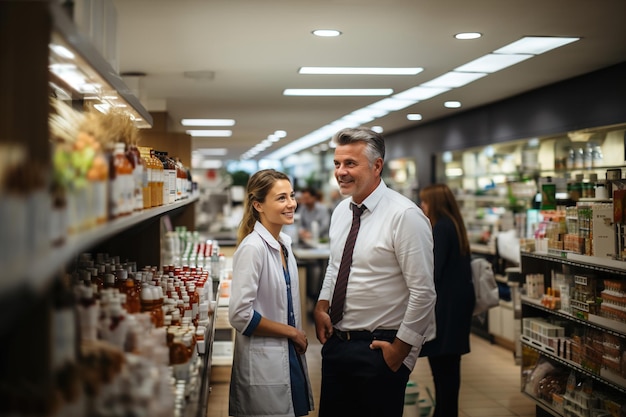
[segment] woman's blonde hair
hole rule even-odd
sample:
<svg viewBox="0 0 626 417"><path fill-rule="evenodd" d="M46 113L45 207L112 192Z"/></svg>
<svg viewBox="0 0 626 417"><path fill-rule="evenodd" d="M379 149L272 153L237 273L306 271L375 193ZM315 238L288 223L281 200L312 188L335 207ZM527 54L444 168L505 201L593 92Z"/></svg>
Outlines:
<svg viewBox="0 0 626 417"><path fill-rule="evenodd" d="M456 200L450 188L445 184L432 184L421 189L419 196L421 201L425 202L428 206L428 216L433 227L441 217L449 217L455 225L460 247L460 253L465 255L470 253L470 247L465 225Z"/></svg>
<svg viewBox="0 0 626 417"><path fill-rule="evenodd" d="M249 234L253 231L256 221L259 220L259 213L254 207L254 202L258 202L263 203L267 195L274 185L279 180L285 180L290 181L287 175L273 169L266 169L257 172L251 176L247 184L246 191L246 197L244 201L244 210L243 217L238 230L237 245Z"/></svg>

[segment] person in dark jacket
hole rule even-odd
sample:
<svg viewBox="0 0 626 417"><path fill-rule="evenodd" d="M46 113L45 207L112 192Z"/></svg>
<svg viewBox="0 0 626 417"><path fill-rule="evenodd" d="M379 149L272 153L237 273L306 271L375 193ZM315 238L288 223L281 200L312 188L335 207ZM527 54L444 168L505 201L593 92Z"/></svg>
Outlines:
<svg viewBox="0 0 626 417"><path fill-rule="evenodd" d="M433 228L434 250L434 277L437 299L435 308L436 322L436 339L425 343L419 355L428 357L435 387L435 406L434 417L458 417L458 399L461 379L460 374L461 356L470 352L469 338L475 299L470 262L471 256L467 232L456 199L448 186L444 184L435 184L423 188L420 193L421 208L430 220Z"/></svg>

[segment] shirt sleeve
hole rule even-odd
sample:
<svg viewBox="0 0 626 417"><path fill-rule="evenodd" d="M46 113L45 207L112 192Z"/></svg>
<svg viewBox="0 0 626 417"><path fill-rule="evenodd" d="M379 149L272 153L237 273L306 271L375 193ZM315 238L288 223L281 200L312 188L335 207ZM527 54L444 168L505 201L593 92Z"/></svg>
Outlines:
<svg viewBox="0 0 626 417"><path fill-rule="evenodd" d="M407 210L400 216L396 225L394 243L396 250L396 255L405 281L409 291L409 297L407 309L397 334L398 338L409 344L419 347L426 341L435 338L435 313L436 293L434 285L433 272L434 263L432 230L428 219L419 208L415 207Z"/></svg>
<svg viewBox="0 0 626 417"><path fill-rule="evenodd" d="M261 320L262 316L256 311L254 311L253 317L249 324L243 332L243 335L247 336L251 336L254 332L254 331L258 326Z"/></svg>
<svg viewBox="0 0 626 417"><path fill-rule="evenodd" d="M257 327L252 323L255 318L255 313L254 306L257 296L260 277L260 273L263 269L262 265L265 254L264 248L249 242L242 242L233 257L233 278L231 284L231 291L229 303L229 320L231 325L238 331L242 333L255 330L247 330L251 327ZM260 314L258 319L260 322Z"/></svg>

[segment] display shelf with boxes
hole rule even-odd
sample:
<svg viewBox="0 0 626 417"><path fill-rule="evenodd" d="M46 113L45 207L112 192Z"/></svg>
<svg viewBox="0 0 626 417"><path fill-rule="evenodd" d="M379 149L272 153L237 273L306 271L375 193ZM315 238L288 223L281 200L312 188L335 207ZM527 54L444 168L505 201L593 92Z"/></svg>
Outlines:
<svg viewBox="0 0 626 417"><path fill-rule="evenodd" d="M537 404L537 415L567 416L572 415L589 416L594 415L591 410L602 410L608 416L620 416L619 410L626 402L626 316L622 316L623 306L621 301L626 295L626 261L588 256L554 249L546 253L521 252L521 270L525 278L524 293L521 297L522 311L522 391L535 399Z"/></svg>

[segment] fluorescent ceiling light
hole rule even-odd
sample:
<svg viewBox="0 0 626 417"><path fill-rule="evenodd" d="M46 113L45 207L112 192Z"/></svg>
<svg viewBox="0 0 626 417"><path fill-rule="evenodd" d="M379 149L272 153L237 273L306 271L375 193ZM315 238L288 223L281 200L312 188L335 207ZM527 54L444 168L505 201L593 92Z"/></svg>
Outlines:
<svg viewBox="0 0 626 417"><path fill-rule="evenodd" d="M267 159L275 159L279 160L325 141L332 137L339 129L338 127L327 125L290 143L266 156Z"/></svg>
<svg viewBox="0 0 626 417"><path fill-rule="evenodd" d="M369 108L365 107L367 108L362 108L354 111L350 114L357 117L368 117L377 118L382 117L390 113L386 110L378 108Z"/></svg>
<svg viewBox="0 0 626 417"><path fill-rule="evenodd" d="M458 72L452 71L420 85L426 87L432 87L455 88L461 87L487 75L486 73L472 72Z"/></svg>
<svg viewBox="0 0 626 417"><path fill-rule="evenodd" d="M315 36L324 37L335 37L341 35L341 32L337 30L327 29L316 29L318 30L313 30L312 32Z"/></svg>
<svg viewBox="0 0 626 417"><path fill-rule="evenodd" d="M235 126L235 119L181 119L181 125L186 126Z"/></svg>
<svg viewBox="0 0 626 417"><path fill-rule="evenodd" d="M408 120L417 121L422 120L422 115L420 114L414 113L410 113L412 114L407 114L407 116L406 116Z"/></svg>
<svg viewBox="0 0 626 417"><path fill-rule="evenodd" d="M285 89L283 94L287 96L385 96L393 93L393 89Z"/></svg>
<svg viewBox="0 0 626 417"><path fill-rule="evenodd" d="M373 126L372 125L371 130L380 134L383 133L384 130L382 126Z"/></svg>
<svg viewBox="0 0 626 417"><path fill-rule="evenodd" d="M232 130L186 130L186 133L194 137L228 137L232 136Z"/></svg>
<svg viewBox="0 0 626 417"><path fill-rule="evenodd" d="M528 37L525 37L493 52L499 54L529 54L538 55L579 40L579 37L537 37L532 36Z"/></svg>
<svg viewBox="0 0 626 417"><path fill-rule="evenodd" d="M336 132L345 128L352 128L360 126L360 123L354 120L339 119L330 123L329 125L325 126L324 131L330 133L331 138Z"/></svg>
<svg viewBox="0 0 626 417"><path fill-rule="evenodd" d="M513 54L514 55L496 54L492 53L476 59L455 69L455 71L464 72L481 72L492 73L503 69L533 57L533 55Z"/></svg>
<svg viewBox="0 0 626 417"><path fill-rule="evenodd" d="M387 68L379 67L381 68L373 67L302 67L298 70L300 74L317 74L340 75L415 75L423 71L423 68L418 67L412 68Z"/></svg>
<svg viewBox="0 0 626 417"><path fill-rule="evenodd" d="M478 32L464 32L453 35L455 38L461 40L469 40L476 39L482 37L482 34Z"/></svg>
<svg viewBox="0 0 626 417"><path fill-rule="evenodd" d="M201 155L210 156L222 156L227 155L228 151L226 148L199 148L195 150L194 151L194 152Z"/></svg>
<svg viewBox="0 0 626 417"><path fill-rule="evenodd" d="M403 100L395 98L385 98L366 107L370 108L381 109L389 111L395 111L403 109L417 103L417 100Z"/></svg>
<svg viewBox="0 0 626 417"><path fill-rule="evenodd" d="M287 132L283 130L277 130L273 133L279 138L283 138L287 136Z"/></svg>
<svg viewBox="0 0 626 417"><path fill-rule="evenodd" d="M461 102L457 101L446 101L443 105L447 108L460 108L461 106Z"/></svg>
<svg viewBox="0 0 626 417"><path fill-rule="evenodd" d="M361 124L367 123L375 119L374 117L363 114L361 115L348 114L341 118L343 120L360 123Z"/></svg>
<svg viewBox="0 0 626 417"><path fill-rule="evenodd" d="M435 96L443 93L449 90L449 88L444 88L440 87L436 88L417 86L394 95L393 97L400 99L425 100L431 98Z"/></svg>

